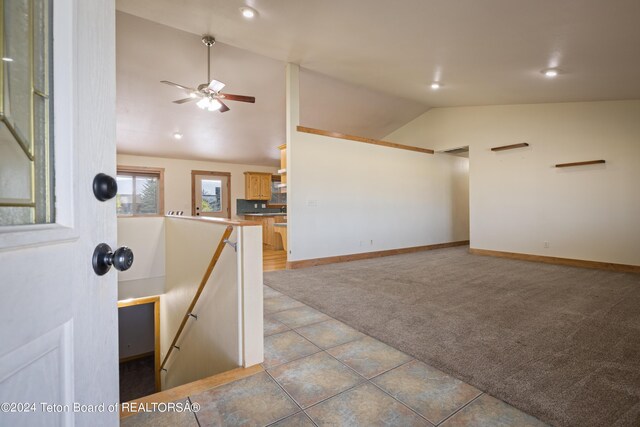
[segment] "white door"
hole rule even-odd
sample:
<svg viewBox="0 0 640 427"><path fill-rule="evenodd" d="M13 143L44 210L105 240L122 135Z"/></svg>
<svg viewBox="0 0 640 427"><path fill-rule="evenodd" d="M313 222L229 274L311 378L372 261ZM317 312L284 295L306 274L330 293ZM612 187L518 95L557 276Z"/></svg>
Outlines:
<svg viewBox="0 0 640 427"><path fill-rule="evenodd" d="M92 191L93 177L101 172L115 177L115 5L113 0L6 0L1 2L3 43L3 126L0 138L0 214L0 307L0 426L77 425L118 425L118 412L110 412L108 405L118 402L117 308L117 282L115 269L100 277L92 269L92 253L98 243L116 244L116 219L115 200L98 201ZM106 404L105 408L96 407L97 412L87 412L88 407L74 409L74 403L89 405ZM46 81L46 57L53 72L50 81ZM17 162L30 169L31 173L21 174ZM52 144L50 150L40 144L48 136ZM30 221L36 225L6 225ZM52 127L42 122L51 119Z"/></svg>

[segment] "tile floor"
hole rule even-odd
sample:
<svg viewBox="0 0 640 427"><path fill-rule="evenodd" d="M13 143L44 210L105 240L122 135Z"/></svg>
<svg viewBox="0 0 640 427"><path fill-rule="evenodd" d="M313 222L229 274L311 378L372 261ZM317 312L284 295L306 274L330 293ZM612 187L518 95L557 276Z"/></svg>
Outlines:
<svg viewBox="0 0 640 427"><path fill-rule="evenodd" d="M275 290L265 286L265 320L264 324L265 350L264 372L190 396L190 400L201 405L199 413L169 419L168 414L138 414L123 420L122 425L132 426L161 425L187 426L431 426L457 427L461 426L522 427L545 426L542 422L475 388L413 358Z"/></svg>

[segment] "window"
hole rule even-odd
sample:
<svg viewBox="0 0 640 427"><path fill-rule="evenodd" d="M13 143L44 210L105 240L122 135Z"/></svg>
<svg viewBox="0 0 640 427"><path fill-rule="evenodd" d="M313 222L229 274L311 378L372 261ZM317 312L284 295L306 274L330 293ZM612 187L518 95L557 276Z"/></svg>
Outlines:
<svg viewBox="0 0 640 427"><path fill-rule="evenodd" d="M54 223L53 174L52 78L52 22L51 3L45 0L0 1L0 100L0 226Z"/></svg>
<svg viewBox="0 0 640 427"><path fill-rule="evenodd" d="M118 167L117 179L118 191L116 200L117 214L123 216L162 215L164 209L163 196L164 184L164 169L158 168L128 167Z"/></svg>

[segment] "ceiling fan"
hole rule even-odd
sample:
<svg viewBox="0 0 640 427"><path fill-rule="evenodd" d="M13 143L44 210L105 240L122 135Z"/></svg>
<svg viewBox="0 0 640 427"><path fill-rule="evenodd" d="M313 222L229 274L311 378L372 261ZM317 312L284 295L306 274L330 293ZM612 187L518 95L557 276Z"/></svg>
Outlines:
<svg viewBox="0 0 640 427"><path fill-rule="evenodd" d="M193 101L197 101L197 107L211 111L216 111L225 112L231 110L223 101L238 101L242 102L255 103L255 97L222 93L221 90L225 87L224 83L211 78L210 73L210 55L211 47L215 44L215 40L212 36L205 35L202 39L203 44L207 47L207 82L199 85L196 89L164 80L160 82L175 87L187 92L190 97L174 101L172 103L181 104Z"/></svg>

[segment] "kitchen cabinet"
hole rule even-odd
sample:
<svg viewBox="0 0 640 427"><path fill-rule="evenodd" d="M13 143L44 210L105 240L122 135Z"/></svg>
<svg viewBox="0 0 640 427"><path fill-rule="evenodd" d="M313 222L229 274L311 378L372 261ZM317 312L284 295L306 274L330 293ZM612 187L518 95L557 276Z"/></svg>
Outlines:
<svg viewBox="0 0 640 427"><path fill-rule="evenodd" d="M265 248L273 250L282 250L283 248L282 241L280 237L276 235L274 224L277 223L286 223L286 216L272 216L250 215L245 215L244 218L250 221L256 221L260 222L262 226L263 244Z"/></svg>
<svg viewBox="0 0 640 427"><path fill-rule="evenodd" d="M245 200L271 200L271 183L272 175L271 173L255 172L245 172Z"/></svg>

